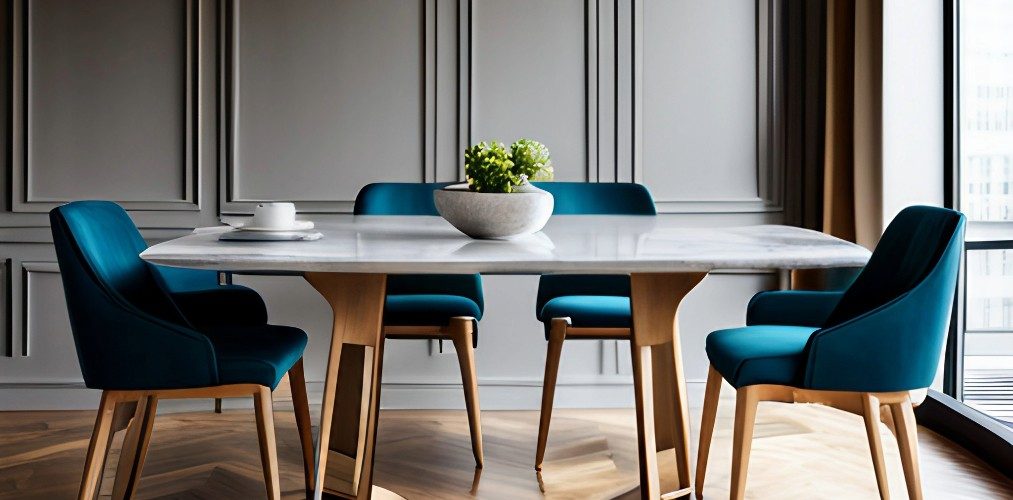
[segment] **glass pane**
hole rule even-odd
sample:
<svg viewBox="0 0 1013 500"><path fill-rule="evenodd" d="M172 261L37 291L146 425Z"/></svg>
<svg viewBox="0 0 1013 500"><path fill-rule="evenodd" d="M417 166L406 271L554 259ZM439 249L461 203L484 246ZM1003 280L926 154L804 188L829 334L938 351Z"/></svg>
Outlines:
<svg viewBox="0 0 1013 500"><path fill-rule="evenodd" d="M1013 3L1008 0L966 0L960 3L959 77L960 113L960 146L961 210L973 221L1013 221L1013 101L1013 35Z"/></svg>
<svg viewBox="0 0 1013 500"><path fill-rule="evenodd" d="M969 231L992 241L1008 241L1013 218L1013 75L1013 0L964 0L959 3L959 58L960 208L972 222ZM970 251L966 253L963 397L966 403L996 418L1013 424L1013 249Z"/></svg>
<svg viewBox="0 0 1013 500"><path fill-rule="evenodd" d="M967 331L984 330L1013 332L1013 250L991 250L987 251L970 251L967 255L966 325Z"/></svg>
<svg viewBox="0 0 1013 500"><path fill-rule="evenodd" d="M1013 424L1013 249L1005 250L971 251L967 253L967 279L965 311L966 325L964 348L964 376L963 395L966 403L996 418Z"/></svg>

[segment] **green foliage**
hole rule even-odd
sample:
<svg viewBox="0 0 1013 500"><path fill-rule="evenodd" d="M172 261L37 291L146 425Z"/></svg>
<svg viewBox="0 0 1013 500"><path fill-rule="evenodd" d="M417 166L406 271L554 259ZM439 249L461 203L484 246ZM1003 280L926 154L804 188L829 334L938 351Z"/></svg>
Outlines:
<svg viewBox="0 0 1013 500"><path fill-rule="evenodd" d="M493 193L507 193L512 192L514 186L519 185L521 181L519 175L514 170L515 165L511 158L511 154L502 143L494 141L489 143L484 141L465 150L465 176L470 187L473 191Z"/></svg>
<svg viewBox="0 0 1013 500"><path fill-rule="evenodd" d="M548 181L553 179L553 169L548 148L539 142L529 139L520 139L512 144L511 148L512 158L515 165L515 172L519 175L526 175L530 181Z"/></svg>
<svg viewBox="0 0 1013 500"><path fill-rule="evenodd" d="M496 141L488 142L483 141L465 150L465 176L471 190L479 192L496 193L509 193L514 191L514 187L522 184L525 178L534 181L547 181L553 179L553 169L548 148L539 142L528 139L519 139L507 150L504 144Z"/></svg>

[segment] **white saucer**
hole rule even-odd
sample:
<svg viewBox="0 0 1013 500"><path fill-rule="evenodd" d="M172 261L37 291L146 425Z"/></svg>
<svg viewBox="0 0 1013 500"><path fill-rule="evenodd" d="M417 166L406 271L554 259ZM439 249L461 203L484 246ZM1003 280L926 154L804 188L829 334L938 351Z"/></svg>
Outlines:
<svg viewBox="0 0 1013 500"><path fill-rule="evenodd" d="M303 231L315 228L313 221L294 221L294 225L287 227L272 227L254 226L252 221L248 223L241 223L231 224L232 227L238 230L245 231L268 232L282 232Z"/></svg>

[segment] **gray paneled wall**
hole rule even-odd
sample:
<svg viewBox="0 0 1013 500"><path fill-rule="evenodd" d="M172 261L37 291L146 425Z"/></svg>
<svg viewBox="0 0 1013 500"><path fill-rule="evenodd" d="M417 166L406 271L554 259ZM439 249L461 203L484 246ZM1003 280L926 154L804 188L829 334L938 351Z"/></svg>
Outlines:
<svg viewBox="0 0 1013 500"><path fill-rule="evenodd" d="M421 181L425 179L425 99L427 93L425 59L427 32L426 1L383 0L366 2L358 1L306 0L297 2L244 0L233 3L227 21L231 34L227 42L230 101L229 161L225 164L225 207L232 208L243 202L277 199L326 204L328 211L347 211L361 185L376 181Z"/></svg>
<svg viewBox="0 0 1013 500"><path fill-rule="evenodd" d="M568 181L588 181L589 156L588 121L592 116L588 109L589 77L594 75L594 60L587 57L587 41L593 38L594 31L588 29L594 2L582 0L478 0L472 3L471 76L471 140L494 139L508 144L520 137L535 138L551 146L557 179Z"/></svg>
<svg viewBox="0 0 1013 500"><path fill-rule="evenodd" d="M782 171L778 145L780 96L777 0L299 0L149 0L12 0L0 16L8 35L0 38L10 58L0 81L10 96L0 134L10 152L0 186L5 208L0 213L0 316L0 409L94 405L96 395L82 387L45 212L62 201L105 197L125 204L149 241L155 242L250 211L253 202L267 199L292 200L314 220L350 211L357 189L368 182L455 180L461 177L460 151L474 140L536 138L552 148L558 179L595 182L640 181L652 188L663 212L675 213L689 226L781 222ZM544 357L544 335L534 316L535 277L487 276L487 313L482 322L477 360L484 408L536 407ZM384 406L455 407L463 404L452 346L423 341L393 341L386 347ZM745 272L712 275L686 301L681 322L688 376L695 391L706 372L702 338L709 330L743 322L745 302L755 291L777 285L774 275ZM622 343L591 341L566 345L557 400L560 406L610 406L632 404L628 347ZM265 295L273 321L301 326L311 334L307 363L311 394L319 390L330 327L325 303L299 278L238 276Z"/></svg>
<svg viewBox="0 0 1013 500"><path fill-rule="evenodd" d="M760 201L756 163L757 146L756 39L756 12L752 2L648 2L643 3L642 58L638 67L642 100L640 106L642 133L640 137L642 157L635 179L650 186L659 204L686 202L720 203L742 200ZM672 19L692 20L673 29ZM720 206L715 210L728 210Z"/></svg>

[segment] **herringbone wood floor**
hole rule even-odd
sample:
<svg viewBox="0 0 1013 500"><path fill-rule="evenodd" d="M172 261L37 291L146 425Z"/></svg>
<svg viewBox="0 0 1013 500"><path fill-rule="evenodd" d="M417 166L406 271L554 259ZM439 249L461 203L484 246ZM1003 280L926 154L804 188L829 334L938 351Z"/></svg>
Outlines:
<svg viewBox="0 0 1013 500"><path fill-rule="evenodd" d="M544 496L552 498L637 498L636 434L632 410L556 410L543 475L538 477L532 467L538 412L483 412L486 466L479 476L474 471L464 411L383 411L381 418L377 459L376 483L408 498L454 498L523 499ZM824 407L761 403L746 493L749 498L876 498L876 486L861 418ZM138 497L144 498L263 498L264 492L252 411L232 410L219 415L207 412L158 415ZM75 497L94 414L84 411L0 413L0 498L58 499ZM1013 483L930 431L920 429L923 484L929 498L1013 499ZM303 498L299 446L292 414L285 403L277 403L276 416L282 483L287 498ZM732 401L722 401L705 489L706 498L727 498L731 433ZM896 443L883 426L891 490L895 498L906 498ZM102 494L109 495L121 436L117 436L108 460Z"/></svg>

